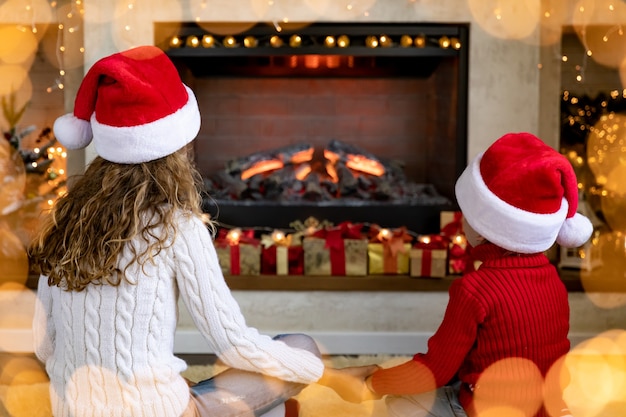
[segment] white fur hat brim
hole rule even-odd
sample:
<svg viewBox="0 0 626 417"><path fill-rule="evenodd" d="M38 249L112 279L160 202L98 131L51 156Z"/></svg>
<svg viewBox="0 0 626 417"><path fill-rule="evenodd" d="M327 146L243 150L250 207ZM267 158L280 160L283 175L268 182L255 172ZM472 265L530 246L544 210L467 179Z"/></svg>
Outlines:
<svg viewBox="0 0 626 417"><path fill-rule="evenodd" d="M566 220L568 209L568 202L564 197L560 209L556 212L547 214L535 213L520 209L502 200L491 191L484 182L480 172L480 162L483 154L480 154L466 169L459 178L455 187L457 201L466 220L475 231L489 241L503 248L520 253L539 253L548 249L556 242L567 247L577 247L585 243L591 235L593 228L589 220L584 216L576 215Z"/></svg>

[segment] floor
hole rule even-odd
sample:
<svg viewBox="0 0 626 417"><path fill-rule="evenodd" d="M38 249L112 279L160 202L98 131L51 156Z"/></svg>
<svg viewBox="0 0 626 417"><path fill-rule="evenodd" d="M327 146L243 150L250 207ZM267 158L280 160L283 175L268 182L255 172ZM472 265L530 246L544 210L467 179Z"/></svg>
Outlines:
<svg viewBox="0 0 626 417"><path fill-rule="evenodd" d="M48 399L48 379L41 363L31 354L12 354L0 352L0 417L51 417L50 407ZM335 392L328 388L317 384L310 384L297 397L301 407L300 417L342 417L346 416L357 417L387 417L383 401L372 401L359 404L354 404L343 401ZM324 358L326 364L337 368L377 363L383 366L390 366L408 359L400 356L353 355L355 356L329 356ZM215 355L179 355L191 366L183 375L193 381L204 379L223 369L216 361Z"/></svg>

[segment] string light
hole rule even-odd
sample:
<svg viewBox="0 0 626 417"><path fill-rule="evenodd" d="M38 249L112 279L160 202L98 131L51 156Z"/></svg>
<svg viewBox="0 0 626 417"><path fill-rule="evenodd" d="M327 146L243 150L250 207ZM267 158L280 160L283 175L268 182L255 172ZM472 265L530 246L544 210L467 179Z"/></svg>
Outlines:
<svg viewBox="0 0 626 417"><path fill-rule="evenodd" d="M211 35L204 35L202 38L202 46L205 48L211 48L215 46L215 38Z"/></svg>
<svg viewBox="0 0 626 417"><path fill-rule="evenodd" d="M237 46L237 44L236 40L234 36L226 36L223 41L224 46L228 48L232 48Z"/></svg>
<svg viewBox="0 0 626 417"><path fill-rule="evenodd" d="M247 48L253 48L257 46L258 45L258 41L255 37L251 36L246 36L244 39L244 46Z"/></svg>

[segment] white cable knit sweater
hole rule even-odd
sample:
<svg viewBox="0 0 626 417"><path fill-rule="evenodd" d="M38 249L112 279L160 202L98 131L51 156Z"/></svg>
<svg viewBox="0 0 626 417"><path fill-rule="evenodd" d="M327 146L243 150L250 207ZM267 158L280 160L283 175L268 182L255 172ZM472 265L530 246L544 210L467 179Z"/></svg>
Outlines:
<svg viewBox="0 0 626 417"><path fill-rule="evenodd" d="M40 277L34 320L35 353L45 365L51 381L50 391L54 417L179 417L189 404L189 388L180 374L187 365L172 354L178 315L178 298L180 294L198 328L204 336L210 349L231 367L258 372L290 381L312 383L321 377L324 367L322 361L310 352L289 347L247 326L238 306L224 280L210 234L200 219L179 215L179 232L172 246L155 256L155 264L147 263L143 269L135 265L126 273L133 283L123 281L120 286L90 285L82 292L68 292L56 287L49 287L45 276ZM124 252L119 265L125 265L130 261L129 252Z"/></svg>

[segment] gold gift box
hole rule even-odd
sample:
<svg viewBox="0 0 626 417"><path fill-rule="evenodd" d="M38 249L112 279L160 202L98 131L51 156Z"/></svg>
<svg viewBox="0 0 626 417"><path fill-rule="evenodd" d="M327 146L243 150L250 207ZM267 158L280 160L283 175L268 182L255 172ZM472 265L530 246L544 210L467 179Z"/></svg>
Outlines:
<svg viewBox="0 0 626 417"><path fill-rule="evenodd" d="M448 255L446 249L430 249L412 248L410 252L410 277L426 277L441 278L446 276L448 272Z"/></svg>
<svg viewBox="0 0 626 417"><path fill-rule="evenodd" d="M409 256L411 247L411 243L404 243L402 246L403 250L399 250L394 254L385 250L385 244L381 243L369 243L367 248L368 252L369 274L374 275L390 274L405 275L409 274Z"/></svg>
<svg viewBox="0 0 626 417"><path fill-rule="evenodd" d="M333 249L326 247L326 239L311 237L305 237L302 242L304 253L304 269L305 275L318 276L343 275L350 276L363 276L367 275L367 247L368 243L367 239L343 239L343 248L339 249ZM339 259L345 259L344 265L333 265L334 258ZM331 250L340 251L344 253L339 253L331 254ZM336 272L339 270L343 272Z"/></svg>
<svg viewBox="0 0 626 417"><path fill-rule="evenodd" d="M260 275L261 249L259 245L255 245L242 243L231 246L216 247L216 249L220 266L224 275ZM239 265L233 265L233 258L237 257L236 252L238 252L239 261Z"/></svg>

